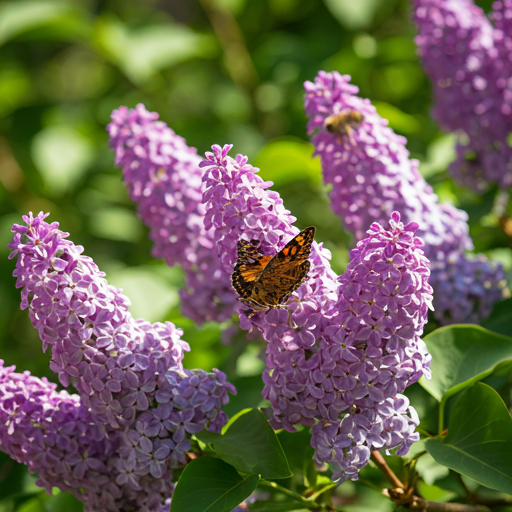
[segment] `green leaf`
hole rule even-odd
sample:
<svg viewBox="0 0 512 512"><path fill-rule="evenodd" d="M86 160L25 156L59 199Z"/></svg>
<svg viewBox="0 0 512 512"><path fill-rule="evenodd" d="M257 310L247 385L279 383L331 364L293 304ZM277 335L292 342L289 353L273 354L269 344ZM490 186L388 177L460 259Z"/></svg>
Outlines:
<svg viewBox="0 0 512 512"><path fill-rule="evenodd" d="M71 12L77 12L70 5L60 2L40 0L34 1L17 1L5 2L0 9L0 44L2 44L10 39L30 30L43 26L47 24L60 21L63 17Z"/></svg>
<svg viewBox="0 0 512 512"><path fill-rule="evenodd" d="M129 297L131 302L130 311L135 318L144 318L150 322L161 321L169 310L179 303L178 290L167 283L162 277L155 273L155 268L151 266L141 266L117 270L108 274L109 283L122 289L125 294ZM175 271L180 269L169 269Z"/></svg>
<svg viewBox="0 0 512 512"><path fill-rule="evenodd" d="M231 425L226 432L212 443L213 448L218 456L233 466L242 473L247 474L256 473L267 479L280 479L292 476L286 457L275 433L262 412L257 409L253 409L237 418ZM198 438L203 439L199 433Z"/></svg>
<svg viewBox="0 0 512 512"><path fill-rule="evenodd" d="M143 235L143 228L140 221L133 210L122 207L107 207L93 210L90 215L89 228L92 234L98 237L108 239L135 243L140 241Z"/></svg>
<svg viewBox="0 0 512 512"><path fill-rule="evenodd" d="M254 161L254 165L260 168L259 175L265 180L272 180L275 186L279 186L302 179L306 178L312 181L320 182L321 176L321 168L319 158L312 158L313 146L301 140L281 140L273 141L265 145L257 156Z"/></svg>
<svg viewBox="0 0 512 512"><path fill-rule="evenodd" d="M93 143L69 125L59 125L57 126L49 126L40 131L33 139L31 150L33 160L52 196L60 196L73 187L92 163L95 156Z"/></svg>
<svg viewBox="0 0 512 512"><path fill-rule="evenodd" d="M498 302L494 307L493 311L489 317L482 323L482 326L492 331L505 335L512 333L512 297L503 301Z"/></svg>
<svg viewBox="0 0 512 512"><path fill-rule="evenodd" d="M216 55L218 48L215 38L209 35L199 34L184 26L169 23L144 27L137 30L131 31L123 24L113 17L104 16L97 21L95 33L95 44L99 51L120 67L125 74L135 83L142 83L160 71L167 68L193 58L209 58Z"/></svg>
<svg viewBox="0 0 512 512"><path fill-rule="evenodd" d="M439 401L450 389L450 396L475 382L480 380L489 375L500 362L512 359L512 338L497 334L476 325L454 325L441 328L426 336L424 340L432 357L432 380L422 378L419 383L433 396Z"/></svg>
<svg viewBox="0 0 512 512"><path fill-rule="evenodd" d="M428 147L426 151L426 160L420 163L420 171L424 178L428 178L438 173L446 170L451 162L455 161L456 155L455 147L456 141L456 135L452 133L450 134L444 134L432 142Z"/></svg>
<svg viewBox="0 0 512 512"><path fill-rule="evenodd" d="M447 436L443 439L435 438L426 441L426 448L429 453L437 462L466 476L485 486L512 494L512 420L505 404L497 392L485 384L477 383L464 392L455 405L451 415Z"/></svg>
<svg viewBox="0 0 512 512"><path fill-rule="evenodd" d="M389 126L393 129L406 134L418 133L422 128L421 122L415 117L402 111L397 107L389 103L381 101L375 101L374 104L377 110L378 114L389 121Z"/></svg>
<svg viewBox="0 0 512 512"><path fill-rule="evenodd" d="M179 479L174 492L171 507L171 512L228 512L245 500L255 489L259 482L259 476L254 473L243 479L233 467L220 459L209 457L201 457L192 461L186 466Z"/></svg>
<svg viewBox="0 0 512 512"><path fill-rule="evenodd" d="M334 16L344 28L351 30L355 30L364 28L368 26L372 23L380 9L387 4L391 4L391 7L396 3L392 0L359 0L355 1L349 0L324 0L325 4Z"/></svg>

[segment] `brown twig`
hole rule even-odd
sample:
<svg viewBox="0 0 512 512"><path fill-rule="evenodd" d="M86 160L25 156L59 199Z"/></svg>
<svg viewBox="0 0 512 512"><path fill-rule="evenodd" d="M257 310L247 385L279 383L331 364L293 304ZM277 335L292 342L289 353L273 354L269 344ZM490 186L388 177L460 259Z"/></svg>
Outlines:
<svg viewBox="0 0 512 512"><path fill-rule="evenodd" d="M399 488L404 490L405 486L395 474L388 465L384 458L379 451L375 450L371 454L371 459L383 473L394 488Z"/></svg>
<svg viewBox="0 0 512 512"><path fill-rule="evenodd" d="M383 495L389 498L395 503L411 510L426 512L485 512L490 510L486 507L481 507L456 503L442 503L426 500L414 494L414 487L410 485L405 485L396 475L388 465L383 456L376 450L371 453L371 458L376 465L381 470L393 487L382 491Z"/></svg>

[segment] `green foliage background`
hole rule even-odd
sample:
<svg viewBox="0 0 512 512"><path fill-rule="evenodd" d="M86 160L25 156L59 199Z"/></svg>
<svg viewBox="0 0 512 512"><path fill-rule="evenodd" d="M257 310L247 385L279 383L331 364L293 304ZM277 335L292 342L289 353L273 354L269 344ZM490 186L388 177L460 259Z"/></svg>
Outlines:
<svg viewBox="0 0 512 512"><path fill-rule="evenodd" d="M343 230L339 220L330 210L317 159L312 159L302 102L304 80L313 80L319 69L350 74L363 97L369 97L396 131L406 136L411 154L422 161L421 169L440 197L468 211L476 250L503 262L509 272L512 266L510 244L492 211L496 190L481 197L458 187L447 177L446 168L453 157L454 135L441 133L429 115L432 90L416 55L409 0L96 0L13 0L0 4L0 357L10 365L56 381L26 312L19 311L19 293L11 276L15 263L7 259L11 225L29 211L47 211L106 273L110 283L122 288L133 302L133 314L151 321L171 320L184 329L193 351L185 359L186 367L220 368L243 383L241 395L229 407L230 413L259 403L262 365L257 347L240 342L234 350L221 344L219 325L211 324L198 328L180 314L177 291L184 280L181 271L151 258L147 229L141 224L121 182L121 173L114 165L105 130L112 110L122 105L133 107L141 101L201 153L216 144L234 143L234 152L246 153L265 179L271 179L300 226L317 225L317 238L333 252L333 266L338 273L344 270L352 240ZM23 468L0 453L0 512L25 512L81 510L79 502L64 494L46 497ZM390 510L392 505L369 488L346 484L339 491L347 511ZM380 475L370 468L365 477L378 483ZM491 1L478 3L487 10Z"/></svg>

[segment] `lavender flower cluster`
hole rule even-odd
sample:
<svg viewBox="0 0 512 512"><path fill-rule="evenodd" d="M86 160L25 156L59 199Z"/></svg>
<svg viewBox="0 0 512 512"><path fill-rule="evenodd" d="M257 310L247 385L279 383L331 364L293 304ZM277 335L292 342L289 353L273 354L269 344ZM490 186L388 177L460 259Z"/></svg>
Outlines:
<svg viewBox="0 0 512 512"><path fill-rule="evenodd" d="M109 285L91 258L82 255L83 248L65 239L69 235L58 230L58 223L47 224L46 215L24 216L25 226L14 224L11 257L17 257L15 276L22 295L22 309L28 308L30 318L43 343L43 349L52 348L51 368L65 387L73 384L79 395L56 392L55 386L26 374L15 374L12 369L3 369L1 374L0 417L5 428L0 429L0 448L38 474L42 485L49 489L55 486L72 493L84 502L85 510L140 511L169 510L168 502L173 492L172 470L185 464L191 435L205 429L219 433L227 418L220 408L229 401L228 394L236 392L221 371L186 370L182 364L184 352L189 350L188 344L181 339L182 331L169 322L150 324L143 320L134 320L128 311L129 301L119 290Z"/></svg>
<svg viewBox="0 0 512 512"><path fill-rule="evenodd" d="M150 228L150 237L154 243L153 256L164 259L170 267L178 263L185 269L186 285L180 292L183 314L199 323L212 320L221 322L229 318L237 308L236 296L231 286L228 274L223 271L214 253L211 231L204 228L204 206L202 202L202 174L198 166L201 160L195 149L188 146L183 138L178 136L163 122L158 120L158 114L147 110L140 104L134 110L123 106L112 112L112 121L108 126L111 146L116 155L116 164L121 167L130 198L136 203L141 220Z"/></svg>
<svg viewBox="0 0 512 512"><path fill-rule="evenodd" d="M277 308L251 316L240 312L241 327L258 329L268 343L263 396L269 399L273 409L272 426L294 431L296 424L314 426L312 443L318 461L331 461L335 466L335 480L357 479L359 469L367 463L372 449L398 447L403 454L418 437L414 430L418 423L416 414L399 393L423 375L429 375L430 356L420 338L432 299L428 263L421 249L422 243L414 234L418 226L412 222L405 227L395 211L390 220L391 231L386 231L377 223L372 224L367 236L351 253L351 261L345 273L337 279L329 265L330 253L319 244L313 243L310 260L311 268L307 280L294 294L286 309ZM213 228L219 255L226 269L231 271L236 261L236 241L241 238L257 241L262 254L271 254L281 249L299 231L291 225L295 219L285 209L278 193L268 189L271 183L263 181L244 156L228 157L230 145L214 146L201 165L204 170L206 214L206 228Z"/></svg>
<svg viewBox="0 0 512 512"><path fill-rule="evenodd" d="M443 128L460 133L457 149L457 158L450 168L453 176L463 184L482 191L491 183L497 183L499 187L506 188L512 186L512 150L507 137L512 131L512 31L510 26L512 15L512 2L508 0L494 2L490 17L494 22L494 26L481 9L470 0L414 0L414 19L418 29L416 42L426 72L434 85L435 103L433 114Z"/></svg>
<svg viewBox="0 0 512 512"><path fill-rule="evenodd" d="M477 322L489 314L495 302L502 299L506 283L503 268L479 254L475 259L465 253L472 248L467 221L467 214L449 204L439 204L437 196L419 173L417 160L411 159L405 145L406 139L394 133L369 100L357 96L358 88L351 83L348 75L343 76L336 72L328 73L321 71L317 76L314 83L306 82L305 108L309 119L308 130L315 133L312 138L316 154L321 157L324 181L332 186L330 197L333 211L341 217L347 229L354 233L358 240L364 236L364 231L375 221L384 223L393 211L399 211L406 222L416 221L422 227L418 234L425 240L425 252L431 263L432 274L430 282L436 292L434 296L435 316L442 323ZM360 115L359 122L334 131L326 128L326 121L333 116L343 122L354 111ZM448 287L451 291L444 294Z"/></svg>

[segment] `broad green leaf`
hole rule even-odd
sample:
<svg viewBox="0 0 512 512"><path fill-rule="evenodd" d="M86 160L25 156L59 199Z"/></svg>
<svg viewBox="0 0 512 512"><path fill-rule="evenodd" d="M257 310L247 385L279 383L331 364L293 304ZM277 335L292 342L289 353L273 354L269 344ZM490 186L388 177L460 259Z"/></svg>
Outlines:
<svg viewBox="0 0 512 512"><path fill-rule="evenodd" d="M219 459L211 457L201 457L192 461L186 466L179 479L172 497L171 512L228 512L245 500L255 489L259 481L259 476L254 473L243 479L232 466Z"/></svg>
<svg viewBox="0 0 512 512"><path fill-rule="evenodd" d="M426 151L426 160L420 163L420 173L426 178L428 178L439 172L446 171L450 163L455 160L456 156L455 148L456 140L456 136L453 134L444 134L432 142L428 147Z"/></svg>
<svg viewBox="0 0 512 512"><path fill-rule="evenodd" d="M58 20L62 17L74 10L70 5L63 2L47 1L43 0L31 1L18 1L5 2L0 8L0 45L14 37L27 31Z"/></svg>
<svg viewBox="0 0 512 512"><path fill-rule="evenodd" d="M257 409L253 409L237 418L229 427L225 433L212 442L212 446L218 456L233 466L242 473L247 474L256 473L267 479L280 479L292 476L286 457L275 433L262 412ZM199 433L199 439L203 439Z"/></svg>
<svg viewBox="0 0 512 512"><path fill-rule="evenodd" d="M33 160L52 196L60 196L73 187L91 164L96 155L92 142L70 126L59 125L46 127L35 136L32 143L31 151Z"/></svg>
<svg viewBox="0 0 512 512"><path fill-rule="evenodd" d="M393 129L401 132L405 134L417 133L422 127L420 121L413 116L404 112L395 106L389 103L381 101L375 101L374 104L377 110L378 114L389 121L389 126Z"/></svg>
<svg viewBox="0 0 512 512"><path fill-rule="evenodd" d="M419 383L433 396L439 401L443 396L450 389L450 396L464 388L490 374L498 363L512 359L512 338L497 334L476 325L454 325L441 328L426 336L424 340L432 357L432 380L422 378Z"/></svg>
<svg viewBox="0 0 512 512"><path fill-rule="evenodd" d="M344 28L351 30L355 30L364 28L370 25L375 18L380 9L387 4L391 4L391 8L395 2L392 0L359 0L355 1L351 0L324 0L325 4L334 16Z"/></svg>
<svg viewBox="0 0 512 512"><path fill-rule="evenodd" d="M319 158L312 158L313 148L309 143L299 140L278 140L269 143L263 147L257 156L254 161L254 165L260 168L259 175L265 180L270 180L277 186L296 181L305 178L317 182L321 180L321 170Z"/></svg>
<svg viewBox="0 0 512 512"><path fill-rule="evenodd" d="M119 66L126 75L135 83L142 83L161 70L193 58L209 58L216 55L218 48L216 39L209 35L197 33L185 26L170 23L150 26L145 26L140 29L131 31L118 20L112 17L103 17L97 21L95 32L95 44L102 53Z"/></svg>
<svg viewBox="0 0 512 512"><path fill-rule="evenodd" d="M512 297L496 304L491 314L482 324L482 326L492 331L505 335L512 335Z"/></svg>
<svg viewBox="0 0 512 512"><path fill-rule="evenodd" d="M117 271L107 273L109 283L122 289L124 294L128 296L131 302L130 311L135 318L143 318L150 322L162 321L166 313L173 307L179 303L178 291L157 275L152 267L148 266L141 266L117 270Z"/></svg>
<svg viewBox="0 0 512 512"><path fill-rule="evenodd" d="M437 462L466 476L485 486L512 494L512 421L506 406L497 392L485 384L481 383L476 383L464 392L455 405L450 418L448 433L444 439L433 438L426 441L426 448L429 453Z"/></svg>
<svg viewBox="0 0 512 512"><path fill-rule="evenodd" d="M131 209L120 207L107 207L101 209L92 211L90 216L89 227L91 232L98 237L113 240L132 242L139 242L143 235L143 229L141 224L135 213Z"/></svg>

